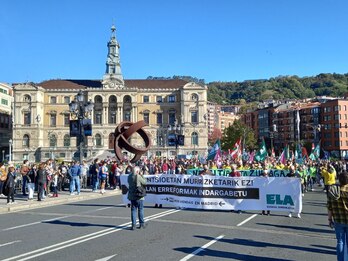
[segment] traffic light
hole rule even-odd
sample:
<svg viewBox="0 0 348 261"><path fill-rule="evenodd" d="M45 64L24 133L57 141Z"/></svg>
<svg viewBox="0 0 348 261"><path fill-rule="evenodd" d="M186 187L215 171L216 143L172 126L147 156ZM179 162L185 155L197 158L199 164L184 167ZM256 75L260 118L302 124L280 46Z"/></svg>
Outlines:
<svg viewBox="0 0 348 261"><path fill-rule="evenodd" d="M181 146L184 146L184 142L185 136L183 135L177 135L177 144Z"/></svg>

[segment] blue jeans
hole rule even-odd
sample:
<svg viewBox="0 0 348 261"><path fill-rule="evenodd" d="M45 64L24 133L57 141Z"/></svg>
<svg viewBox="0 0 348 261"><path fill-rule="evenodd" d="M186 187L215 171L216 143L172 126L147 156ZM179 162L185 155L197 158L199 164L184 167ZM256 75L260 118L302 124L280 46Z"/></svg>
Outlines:
<svg viewBox="0 0 348 261"><path fill-rule="evenodd" d="M337 241L337 246L336 250L337 254L337 260L339 261L343 261L348 260L348 257L345 257L344 254L344 250L348 243L348 226L347 224L343 224L335 223L335 229Z"/></svg>
<svg viewBox="0 0 348 261"><path fill-rule="evenodd" d="M80 180L79 176L74 176L71 178L70 185L70 193L73 193L75 189L75 186L77 186L77 193L80 193Z"/></svg>
<svg viewBox="0 0 348 261"><path fill-rule="evenodd" d="M121 190L121 187L120 176L115 176L116 180L115 189L118 185Z"/></svg>
<svg viewBox="0 0 348 261"><path fill-rule="evenodd" d="M131 216L132 226L135 226L136 224L137 219L136 218L137 211L138 209L138 213L139 223L140 225L144 225L144 200L131 200Z"/></svg>
<svg viewBox="0 0 348 261"><path fill-rule="evenodd" d="M26 176L23 176L22 179L22 194L25 195L26 195L26 189L27 181L28 181Z"/></svg>
<svg viewBox="0 0 348 261"><path fill-rule="evenodd" d="M93 190L97 190L99 185L99 181L97 177L92 177L92 183L93 181L92 186Z"/></svg>

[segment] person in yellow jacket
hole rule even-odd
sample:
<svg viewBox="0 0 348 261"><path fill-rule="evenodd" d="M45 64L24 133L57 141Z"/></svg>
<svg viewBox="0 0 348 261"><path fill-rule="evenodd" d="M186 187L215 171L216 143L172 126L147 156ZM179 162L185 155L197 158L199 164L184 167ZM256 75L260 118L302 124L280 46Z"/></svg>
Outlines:
<svg viewBox="0 0 348 261"><path fill-rule="evenodd" d="M336 178L337 174L335 168L331 165L327 166L329 167L325 167L321 168L321 176L323 177L324 181L324 186L327 194L329 187L336 184Z"/></svg>

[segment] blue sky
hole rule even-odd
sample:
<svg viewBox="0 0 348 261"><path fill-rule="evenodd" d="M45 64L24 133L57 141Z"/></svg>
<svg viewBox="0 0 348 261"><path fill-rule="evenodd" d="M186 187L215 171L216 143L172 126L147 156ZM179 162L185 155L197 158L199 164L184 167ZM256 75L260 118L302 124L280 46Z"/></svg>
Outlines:
<svg viewBox="0 0 348 261"><path fill-rule="evenodd" d="M113 22L117 29L116 35L121 47L120 52L122 71L125 79L143 79L149 76L160 76L187 75L203 79L207 82L218 81L241 81L251 79L265 79L282 75L314 76L320 73L348 73L348 0L342 0L164 0L88 0L1 0L0 5L0 82L12 83L29 81L38 82L50 79L101 79L104 73L107 51L106 44L110 37L110 28Z"/></svg>

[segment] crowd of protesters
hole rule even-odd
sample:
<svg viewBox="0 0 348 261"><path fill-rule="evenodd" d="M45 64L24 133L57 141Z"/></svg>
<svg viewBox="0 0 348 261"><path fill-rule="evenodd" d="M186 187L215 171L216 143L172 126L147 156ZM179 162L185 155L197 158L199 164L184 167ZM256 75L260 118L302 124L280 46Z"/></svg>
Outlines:
<svg viewBox="0 0 348 261"><path fill-rule="evenodd" d="M121 189L120 178L121 174L130 174L134 165L127 162L128 161L119 162L112 158L108 158L100 161L97 157L93 162L88 163L84 160L81 164L75 161L69 163L56 161L51 159L37 164L24 159L23 163L15 166L12 164L5 165L0 162L0 193L6 188L10 193L6 191L8 204L12 204L15 200L11 200L14 193L20 193L29 200L34 200L34 191L37 191L37 200L44 200L46 196L51 197L58 197L60 191L69 190L71 196L80 194L82 188L91 188L92 191L104 194L107 189ZM212 160L203 162L197 159L174 159L158 158L141 160L136 164L144 175L151 174L187 174L189 169L196 169L200 175L213 175L215 169L226 169L229 177L240 177L243 170L257 169L262 170L263 176L267 176L269 171L273 169L280 170L288 170L287 176L301 178L302 189L302 193L313 190L313 185L316 183L324 187L325 191L328 191L328 187L336 183L337 174L347 170L347 164L343 161L315 161L309 160L299 164L293 160L289 160L286 164L283 164L273 158L269 158L262 162L244 162L240 160L233 160L229 159L217 161Z"/></svg>
<svg viewBox="0 0 348 261"><path fill-rule="evenodd" d="M140 160L135 164L129 164L127 161L119 162L112 158L108 158L104 160L95 159L88 164L85 160L81 163L74 161L69 163L56 161L51 159L38 164L29 162L24 159L23 164L14 166L13 164L6 165L0 165L0 193L3 198L6 193L8 205L15 203L14 198L14 193L20 193L29 200L34 200L34 191L37 191L37 200L41 201L48 197L58 197L60 191L68 190L72 196L81 194L81 188L85 189L89 188L94 192L104 194L107 189L121 189L120 176L123 174L131 174L135 165L139 167L142 174L146 175L151 174L188 174L193 172L188 170L196 170L194 173L201 175L214 175L214 170L223 169L228 176L233 177L240 177L242 172L248 170L260 170L261 176L267 177L271 170L286 170L286 177L296 177L301 179L302 191L302 196L307 192L313 190L313 185L317 183L324 191L328 192L330 186L336 184L338 178L337 173L341 173L347 170L348 164L344 161L335 161L323 160L313 161L309 159L300 164L293 160L288 160L285 164L281 163L274 158L270 157L263 162L246 162L230 159L201 161L195 158L189 159L171 159L161 158ZM262 215L270 215L270 211L262 211ZM161 208L162 204L155 204L155 207ZM296 217L301 218L300 213L296 213ZM289 217L292 217L292 213L289 213Z"/></svg>

